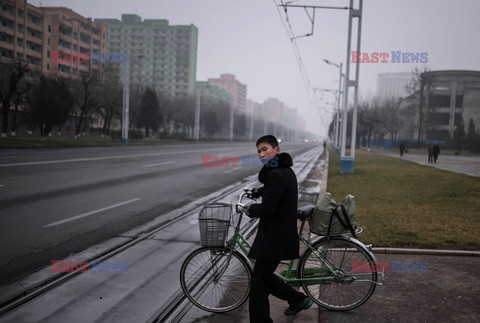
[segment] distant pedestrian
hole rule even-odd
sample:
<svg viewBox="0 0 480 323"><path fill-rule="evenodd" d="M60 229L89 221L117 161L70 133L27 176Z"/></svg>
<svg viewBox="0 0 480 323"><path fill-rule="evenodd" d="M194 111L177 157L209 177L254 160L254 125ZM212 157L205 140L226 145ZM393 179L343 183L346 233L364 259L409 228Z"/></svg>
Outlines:
<svg viewBox="0 0 480 323"><path fill-rule="evenodd" d="M399 147L400 155L402 158L405 150L405 146L403 142L402 142Z"/></svg>
<svg viewBox="0 0 480 323"><path fill-rule="evenodd" d="M434 149L433 145L430 145L428 148L428 163L433 163Z"/></svg>
<svg viewBox="0 0 480 323"><path fill-rule="evenodd" d="M433 159L434 163L436 163L438 156L440 152L440 148L438 144L435 144L433 147Z"/></svg>

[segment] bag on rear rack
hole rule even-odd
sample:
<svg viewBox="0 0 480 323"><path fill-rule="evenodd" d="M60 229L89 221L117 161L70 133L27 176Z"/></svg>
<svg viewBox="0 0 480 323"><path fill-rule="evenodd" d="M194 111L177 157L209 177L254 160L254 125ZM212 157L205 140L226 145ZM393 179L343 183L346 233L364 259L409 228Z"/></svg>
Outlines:
<svg viewBox="0 0 480 323"><path fill-rule="evenodd" d="M326 192L323 197L318 200L310 224L310 231L315 234L323 236L346 234L351 234L355 237L356 225L356 213L354 196L349 194L342 202L338 203L332 198L331 193Z"/></svg>

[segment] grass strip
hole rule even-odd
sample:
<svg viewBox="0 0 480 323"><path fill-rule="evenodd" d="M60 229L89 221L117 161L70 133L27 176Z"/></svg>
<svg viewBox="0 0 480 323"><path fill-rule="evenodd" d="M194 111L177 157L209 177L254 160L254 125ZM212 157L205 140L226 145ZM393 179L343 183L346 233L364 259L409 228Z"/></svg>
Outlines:
<svg viewBox="0 0 480 323"><path fill-rule="evenodd" d="M361 150L356 150L354 174L340 174L340 155L330 152L328 180L328 190L338 203L347 195L351 194L355 196L356 205L357 225L362 226L365 230L360 237L361 242L372 243L376 247L397 247L480 250L480 240L480 179L473 177L421 165L400 159Z"/></svg>

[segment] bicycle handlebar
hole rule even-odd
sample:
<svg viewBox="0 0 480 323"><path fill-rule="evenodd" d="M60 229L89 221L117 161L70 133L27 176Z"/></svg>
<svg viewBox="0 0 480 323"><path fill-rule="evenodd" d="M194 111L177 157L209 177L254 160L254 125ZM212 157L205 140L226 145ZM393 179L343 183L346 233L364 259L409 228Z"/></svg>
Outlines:
<svg viewBox="0 0 480 323"><path fill-rule="evenodd" d="M247 208L248 210L248 208L244 203L243 205L242 201L245 196L247 198L255 201L256 200L252 195L252 189L244 188L244 191L239 197L238 203L236 203L235 210L238 213L244 213Z"/></svg>

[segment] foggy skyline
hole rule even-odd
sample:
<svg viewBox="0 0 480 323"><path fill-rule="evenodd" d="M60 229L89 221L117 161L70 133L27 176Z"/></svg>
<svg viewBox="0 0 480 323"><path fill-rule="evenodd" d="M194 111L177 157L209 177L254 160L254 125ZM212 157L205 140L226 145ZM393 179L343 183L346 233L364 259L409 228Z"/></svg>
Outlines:
<svg viewBox="0 0 480 323"><path fill-rule="evenodd" d="M291 26L294 37L312 32L310 20L313 16L312 9L307 12L301 8L289 8L287 12L289 24L287 24L285 10L277 6L283 1L277 0L256 1L252 0L237 1L215 0L139 0L135 1L117 0L94 1L52 0L27 0L35 6L61 6L69 8L86 17L121 19L121 14L137 14L143 19L167 19L171 25L194 25L198 28L197 81L205 81L209 78L216 78L225 73L234 74L237 80L247 85L247 97L259 103L269 98L277 98L291 108L297 109L300 116L307 121L307 130L314 133L324 135L332 114L332 107L327 104L334 101L333 95L326 93L322 96L317 92L315 97L311 88L338 89L339 68L326 64L323 59L346 64L348 10L316 9L313 36L300 37L295 40L299 56L294 55L294 51L285 27ZM361 99L375 94L378 73L397 72L412 72L414 68L436 70L458 69L480 70L480 63L477 58L480 51L480 42L473 32L480 29L480 22L475 16L480 10L480 2L473 0L461 0L456 2L444 0L395 1L391 0L364 0L363 7L361 50L370 56L373 52L383 53L400 52L411 53L427 53L428 62L416 63L392 63L390 56L387 63L360 63L359 89ZM348 6L349 1L290 1L297 5ZM304 78L298 63L299 58L305 69Z"/></svg>

